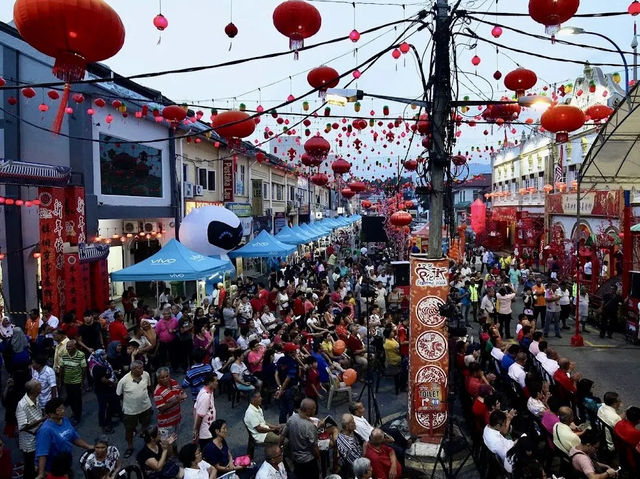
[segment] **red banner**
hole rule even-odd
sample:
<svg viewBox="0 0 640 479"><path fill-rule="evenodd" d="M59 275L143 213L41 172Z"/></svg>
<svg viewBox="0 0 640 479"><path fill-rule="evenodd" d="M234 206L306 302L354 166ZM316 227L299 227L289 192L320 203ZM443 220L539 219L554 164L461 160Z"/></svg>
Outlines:
<svg viewBox="0 0 640 479"><path fill-rule="evenodd" d="M65 193L65 213L64 222L65 230L64 234L65 242L69 242L71 246L76 246L80 243L86 243L86 237L85 210L84 187L68 187L64 189Z"/></svg>
<svg viewBox="0 0 640 479"><path fill-rule="evenodd" d="M107 259L90 263L90 279L92 287L91 306L92 309L96 309L102 312L106 309L109 298L108 270L107 265Z"/></svg>
<svg viewBox="0 0 640 479"><path fill-rule="evenodd" d="M234 158L225 158L222 165L223 171L223 200L226 202L232 202L234 199L234 194L235 164Z"/></svg>
<svg viewBox="0 0 640 479"><path fill-rule="evenodd" d="M426 259L425 255L411 255L410 282L411 286L410 301L411 309L409 373L409 399L408 403L410 431L412 435L419 436L426 442L438 442L443 435L448 416L447 394L449 363L449 353L447 319L440 314L440 307L446 303L449 290L448 271L448 259L434 260Z"/></svg>
<svg viewBox="0 0 640 479"><path fill-rule="evenodd" d="M73 253L69 254L64 254L64 277L66 293L66 307L65 311L75 311L77 319L82 320L86 305L85 300L91 296L90 283L86 283L82 281L82 269L84 265L79 263L77 254Z"/></svg>
<svg viewBox="0 0 640 479"><path fill-rule="evenodd" d="M599 191L581 192L580 210L582 215L587 216L595 216L617 218L622 218L624 203L624 197L621 190L613 191ZM553 215L566 215L575 216L577 213L577 196L576 192L549 194L546 198L546 213Z"/></svg>
<svg viewBox="0 0 640 479"><path fill-rule="evenodd" d="M39 207L39 219L40 239L39 246L41 257L41 269L42 301L43 305L51 305L53 309L53 314L60 316L65 313L65 303L64 278L63 274L64 264L63 251L64 241L63 237L64 231L64 211L65 199L64 188L39 188L38 197L41 203Z"/></svg>

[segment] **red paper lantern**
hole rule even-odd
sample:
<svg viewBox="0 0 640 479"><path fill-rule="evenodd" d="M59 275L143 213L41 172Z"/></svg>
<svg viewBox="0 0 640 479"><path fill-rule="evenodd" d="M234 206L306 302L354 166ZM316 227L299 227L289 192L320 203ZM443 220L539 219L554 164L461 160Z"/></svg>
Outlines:
<svg viewBox="0 0 640 479"><path fill-rule="evenodd" d="M360 39L361 35L356 29L355 29L351 31L349 35L350 40L355 43L356 42Z"/></svg>
<svg viewBox="0 0 640 479"><path fill-rule="evenodd" d="M235 144L240 142L236 140L250 136L255 130L255 123L251 117L246 113L235 110L231 110L220 113L213 118L211 124L212 128L221 136L234 143Z"/></svg>
<svg viewBox="0 0 640 479"><path fill-rule="evenodd" d="M467 159L465 156L461 155L455 155L451 157L451 159L452 163L456 166L462 166L467 163Z"/></svg>
<svg viewBox="0 0 640 479"><path fill-rule="evenodd" d="M322 173L317 173L311 176L311 182L316 185L319 186L325 186L328 182L329 181L328 176Z"/></svg>
<svg viewBox="0 0 640 479"><path fill-rule="evenodd" d="M476 199L472 204L470 208L471 212L471 227L473 231L477 234L481 234L485 230L486 224L486 204L479 199Z"/></svg>
<svg viewBox="0 0 640 479"><path fill-rule="evenodd" d="M399 227L403 227L408 225L412 222L412 218L411 214L405 211L397 211L390 216L390 221L393 226Z"/></svg>
<svg viewBox="0 0 640 479"><path fill-rule="evenodd" d="M348 184L349 188L356 193L360 193L365 191L366 190L366 186L364 182L360 181L353 181Z"/></svg>
<svg viewBox="0 0 640 479"><path fill-rule="evenodd" d="M403 163L404 167L407 171L414 171L417 169L418 165L418 161L414 159L409 159L411 160L408 160Z"/></svg>
<svg viewBox="0 0 640 479"><path fill-rule="evenodd" d="M238 33L238 29L234 23L230 21L230 23L226 25L224 30L226 35L230 38L234 38Z"/></svg>
<svg viewBox="0 0 640 479"><path fill-rule="evenodd" d="M472 65L477 66L481 63L481 59L478 55L474 55L471 61Z"/></svg>
<svg viewBox="0 0 640 479"><path fill-rule="evenodd" d="M326 158L331 148L330 143L321 136L316 135L305 142L304 146L305 152L313 157L320 158Z"/></svg>
<svg viewBox="0 0 640 479"><path fill-rule="evenodd" d="M503 29L499 26L494 26L491 31L491 33L494 38L498 38L502 35L503 31Z"/></svg>
<svg viewBox="0 0 640 479"><path fill-rule="evenodd" d="M537 76L533 71L523 68L517 68L506 75L504 81L506 88L516 92L517 99L523 96L525 91L533 87L537 82Z"/></svg>
<svg viewBox="0 0 640 479"><path fill-rule="evenodd" d="M171 123L175 127L179 123L185 119L187 115L187 111L184 107L176 105L170 105L163 108L161 116Z"/></svg>
<svg viewBox="0 0 640 479"><path fill-rule="evenodd" d="M319 90L320 94L325 93L328 88L333 88L337 86L339 82L339 73L334 69L327 66L320 66L309 71L307 78L308 83L314 88Z"/></svg>
<svg viewBox="0 0 640 479"><path fill-rule="evenodd" d="M372 202L368 200L363 200L362 203L361 202L363 208L367 209L371 208L372 204Z"/></svg>
<svg viewBox="0 0 640 479"><path fill-rule="evenodd" d="M168 21L165 16L163 16L160 12L159 14L155 16L153 20L153 24L156 28L157 30L161 31L165 30L168 26Z"/></svg>
<svg viewBox="0 0 640 479"><path fill-rule="evenodd" d="M529 14L533 20L544 25L547 34L554 35L560 29L560 25L574 16L579 7L580 0L529 0Z"/></svg>
<svg viewBox="0 0 640 479"><path fill-rule="evenodd" d="M582 127L585 121L585 115L580 108L568 105L559 105L549 108L541 115L541 125L545 130L556 133L556 141L562 143L568 141L568 133L576 130Z"/></svg>
<svg viewBox="0 0 640 479"><path fill-rule="evenodd" d="M416 130L422 135L424 135L428 133L429 127L429 118L428 114L424 113L420 115L419 120L416 125Z"/></svg>
<svg viewBox="0 0 640 479"><path fill-rule="evenodd" d="M297 60L299 49L304 47L304 39L315 35L319 30L322 23L322 19L318 10L313 6L301 0L288 0L279 5L273 12L273 22L275 27L280 33L289 38L289 49L295 52L295 57Z"/></svg>
<svg viewBox="0 0 640 479"><path fill-rule="evenodd" d="M347 161L342 158L338 158L337 160L332 163L331 167L335 175L341 175L347 173L348 173L351 168L351 164Z"/></svg>
<svg viewBox="0 0 640 479"><path fill-rule="evenodd" d="M592 120L597 123L604 119L608 118L612 114L614 110L610 107L605 105L600 104L596 104L589 107L584 113L589 116Z"/></svg>
<svg viewBox="0 0 640 479"><path fill-rule="evenodd" d="M33 88L29 87L26 87L21 90L22 95L26 98L29 99L35 97L36 93L36 92Z"/></svg>
<svg viewBox="0 0 640 479"><path fill-rule="evenodd" d="M304 166L311 167L312 165L312 161L313 157L307 153L306 152L301 155L301 162Z"/></svg>
<svg viewBox="0 0 640 479"><path fill-rule="evenodd" d="M633 16L637 16L640 12L640 3L638 0L634 0L629 6L628 9L628 13Z"/></svg>
<svg viewBox="0 0 640 479"><path fill-rule="evenodd" d="M352 190L350 188L346 187L341 190L341 193L344 198L349 199L353 197L356 193Z"/></svg>
<svg viewBox="0 0 640 479"><path fill-rule="evenodd" d="M258 151L256 154L256 160L259 162L257 163L262 163L266 160L266 156L264 152Z"/></svg>

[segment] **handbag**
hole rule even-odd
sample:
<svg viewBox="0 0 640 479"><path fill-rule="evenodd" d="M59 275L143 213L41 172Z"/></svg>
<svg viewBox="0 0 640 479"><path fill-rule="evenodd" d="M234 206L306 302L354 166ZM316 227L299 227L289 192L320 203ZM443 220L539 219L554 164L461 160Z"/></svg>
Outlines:
<svg viewBox="0 0 640 479"><path fill-rule="evenodd" d="M244 372L242 377L243 381L248 383L252 385L254 385L257 383L258 379L252 373L246 372Z"/></svg>

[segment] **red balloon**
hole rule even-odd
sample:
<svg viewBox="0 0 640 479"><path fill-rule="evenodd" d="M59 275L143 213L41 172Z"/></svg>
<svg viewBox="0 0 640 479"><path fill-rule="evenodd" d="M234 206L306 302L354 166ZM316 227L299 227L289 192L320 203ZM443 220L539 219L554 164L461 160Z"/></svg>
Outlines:
<svg viewBox="0 0 640 479"><path fill-rule="evenodd" d="M336 356L342 355L346 349L346 345L344 341L342 340L338 340L334 342L333 347L333 351Z"/></svg>
<svg viewBox="0 0 640 479"><path fill-rule="evenodd" d="M350 386L354 384L357 380L357 372L353 369L349 368L343 372L343 380L346 386Z"/></svg>

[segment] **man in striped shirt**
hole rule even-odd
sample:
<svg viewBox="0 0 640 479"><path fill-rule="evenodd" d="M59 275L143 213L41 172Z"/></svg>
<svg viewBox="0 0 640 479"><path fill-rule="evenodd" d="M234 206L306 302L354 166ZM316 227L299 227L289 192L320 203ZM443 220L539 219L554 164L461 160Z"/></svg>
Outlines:
<svg viewBox="0 0 640 479"><path fill-rule="evenodd" d="M193 365L188 369L182 382L182 388L190 388L193 400L195 401L204 384L204 379L207 374L213 374L213 367L209 364L205 364L204 359L207 353L201 348L194 350L192 357L193 361Z"/></svg>
<svg viewBox="0 0 640 479"><path fill-rule="evenodd" d="M74 426L81 421L82 413L82 385L86 371L87 365L84 353L78 350L76 344L76 340L69 340L66 344L67 355L62 355L60 361L60 377L66 393L66 404L71 407L73 415L71 421Z"/></svg>
<svg viewBox="0 0 640 479"><path fill-rule="evenodd" d="M26 393L17 405L16 412L17 423L19 432L19 448L23 452L24 464L24 478L35 477L35 445L36 433L41 424L46 420L38 404L38 400L41 390L41 386L38 381L33 379L24 384Z"/></svg>
<svg viewBox="0 0 640 479"><path fill-rule="evenodd" d="M41 391L38 397L38 405L43 411L46 404L49 400L58 396L56 377L54 370L46 364L47 360L46 356L37 355L32 362L32 379L37 380L41 386Z"/></svg>
<svg viewBox="0 0 640 479"><path fill-rule="evenodd" d="M173 434L179 435L179 425L181 421L181 404L187 397L187 395L175 380L171 378L169 368L162 367L157 370L156 375L158 383L154 392L154 402L158 411L157 418L157 425L160 436L163 440L167 439Z"/></svg>

